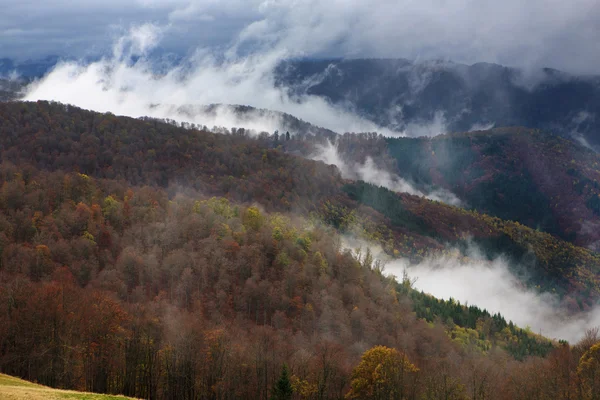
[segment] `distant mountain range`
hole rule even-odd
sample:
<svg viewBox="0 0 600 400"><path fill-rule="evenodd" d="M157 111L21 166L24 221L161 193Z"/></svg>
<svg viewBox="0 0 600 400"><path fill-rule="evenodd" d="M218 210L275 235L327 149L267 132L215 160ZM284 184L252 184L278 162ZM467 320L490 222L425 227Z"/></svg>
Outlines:
<svg viewBox="0 0 600 400"><path fill-rule="evenodd" d="M17 61L7 58L0 58L0 77L6 77L12 74L15 74L22 78L29 79L41 77L52 69L60 59L58 56L49 56L43 59L35 60Z"/></svg>
<svg viewBox="0 0 600 400"><path fill-rule="evenodd" d="M460 132L490 127L523 126L542 129L577 140L591 147L600 147L600 76L573 76L550 68L528 73L524 71L495 64L481 63L466 65L440 61L414 63L400 59L350 59L346 60L300 60L283 62L278 68L276 81L279 86L288 87L292 94L299 96L306 94L324 97L332 103L346 107L384 127L405 132L410 136L432 135L439 134L441 129L447 132Z"/></svg>
<svg viewBox="0 0 600 400"><path fill-rule="evenodd" d="M310 59L284 61L275 69L275 84L289 91L292 96L315 95L325 98L332 104L346 108L383 127L413 136L431 136L448 132L460 132L497 127L519 126L540 129L575 140L596 150L600 149L600 76L576 76L552 69L526 71L494 64L482 63L467 65L443 61L414 62L402 59ZM26 81L43 76L60 60L57 56L51 56L44 59L19 62L4 58L0 60L0 78L15 75ZM15 97L0 86L0 101ZM157 74L164 70L165 58L157 57ZM169 59L169 66L179 61Z"/></svg>

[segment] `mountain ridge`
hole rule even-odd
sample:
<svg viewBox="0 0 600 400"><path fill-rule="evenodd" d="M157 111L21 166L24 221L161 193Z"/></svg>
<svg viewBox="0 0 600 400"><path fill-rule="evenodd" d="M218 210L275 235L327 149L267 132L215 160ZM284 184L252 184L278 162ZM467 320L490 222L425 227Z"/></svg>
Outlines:
<svg viewBox="0 0 600 400"><path fill-rule="evenodd" d="M469 131L473 126L491 124L498 126L523 126L551 131L593 147L599 145L597 112L600 108L600 76L575 76L547 68L532 73L495 64L481 63L466 65L443 61L412 63L406 60L348 59L345 60L294 61L284 62L276 71L276 83L283 88L289 87L292 93L314 95L324 97L334 104L349 107L358 114L382 126L415 136L419 136L420 128L432 124L437 116L443 120L445 131Z"/></svg>

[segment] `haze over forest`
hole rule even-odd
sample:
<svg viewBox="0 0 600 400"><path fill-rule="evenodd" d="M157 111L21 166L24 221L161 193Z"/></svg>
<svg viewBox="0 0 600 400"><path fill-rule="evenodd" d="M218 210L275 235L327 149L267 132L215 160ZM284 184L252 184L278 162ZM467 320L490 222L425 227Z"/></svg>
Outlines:
<svg viewBox="0 0 600 400"><path fill-rule="evenodd" d="M600 390L600 64L600 5L594 0L556 1L388 1L238 0L28 1L4 0L0 17L0 301L7 305L0 313L0 372L53 387L153 399L307 398L408 399L595 399Z"/></svg>

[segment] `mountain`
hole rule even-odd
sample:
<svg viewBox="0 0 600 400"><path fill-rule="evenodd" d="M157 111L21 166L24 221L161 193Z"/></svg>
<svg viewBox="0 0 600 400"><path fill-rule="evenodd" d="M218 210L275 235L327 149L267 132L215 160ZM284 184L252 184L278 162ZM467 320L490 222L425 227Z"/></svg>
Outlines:
<svg viewBox="0 0 600 400"><path fill-rule="evenodd" d="M546 339L476 306L438 300L415 290L408 277L398 281L382 274L382 266L367 248L358 253L343 248L341 236L349 234L381 244L391 256L417 261L467 246L469 234L491 255L506 252L529 270L530 285L557 292L571 312L591 307L600 296L597 274L600 264L598 254L520 224L342 177L338 168L285 152L287 146L310 147L311 137L248 136L245 131L219 133L148 118L132 119L49 102L26 103L0 103L0 302L7 306L0 308L0 371L52 386L149 398L266 398L278 381L302 398L341 398L357 388L363 366L378 355L407 367L406 386L418 397L445 397L450 392L462 399L474 390L490 399L553 398L590 382L587 359L595 356L597 336L592 332L576 345Z"/></svg>
<svg viewBox="0 0 600 400"><path fill-rule="evenodd" d="M2 162L50 171L69 169L100 179L124 180L132 184L164 187L172 197L182 188L198 191L206 196L224 196L232 201L255 202L275 212L298 212L305 215L311 213L342 232L357 230L367 239L378 241L392 255L397 252L416 261L443 251L450 244L459 248L466 246L465 237L469 236L480 242L490 259L505 253L512 257L516 265L524 265L533 285L541 285L546 291L557 290L562 296L573 298L585 308L591 306L600 295L600 286L596 272L600 267L600 256L596 253L520 223L452 206L358 181L343 180L337 168L286 153L300 154L313 148L312 141L322 140L317 136L278 138L274 135L253 139L240 130L230 134L195 134L195 130L181 128L152 119L140 120L90 112L54 103L0 103L0 139ZM362 149L374 147L361 143L363 139L385 144L387 140L375 135L346 135L347 140ZM13 208L20 209L23 198L11 192L23 189L8 184L4 196ZM405 139L411 143L445 141L444 136L437 139ZM513 186L491 180L514 197ZM472 134L483 139L503 136L481 132ZM590 160L582 159L568 166L586 165L595 168ZM417 160L426 160L419 151L411 150ZM456 168L469 176L470 172L461 165ZM595 158L595 154L584 149L582 154ZM593 184L586 181L585 191L593 189ZM516 207L507 202L507 212ZM570 142L555 138L567 147ZM469 159L458 155L459 160Z"/></svg>
<svg viewBox="0 0 600 400"><path fill-rule="evenodd" d="M296 95L308 94L322 97L334 104L349 108L378 124L414 136L440 134L440 130L452 132L470 131L483 126L507 127L518 126L541 129L576 140L594 147L600 146L600 118L597 114L600 109L600 76L575 76L549 69L528 72L495 64L481 63L466 65L443 61L414 62L400 59L335 59L331 60L293 60L284 62L277 68L276 83Z"/></svg>
<svg viewBox="0 0 600 400"><path fill-rule="evenodd" d="M198 105L172 106L158 105L154 107L160 107L170 115L177 115L184 119L198 120L203 118L217 123L221 121L237 125L251 135L270 135L276 131L284 140L286 133L298 137L312 137L323 143L336 139L337 134L331 130L313 125L292 115L282 112L242 105L220 104L212 104L208 105Z"/></svg>
<svg viewBox="0 0 600 400"><path fill-rule="evenodd" d="M48 56L42 59L18 61L7 58L0 58L0 77L7 76L14 74L26 80L30 80L35 78L39 78L49 72L59 61L61 57L55 56Z"/></svg>
<svg viewBox="0 0 600 400"><path fill-rule="evenodd" d="M0 79L0 101L7 101L16 100L19 96L19 94L23 87L24 82L17 80Z"/></svg>
<svg viewBox="0 0 600 400"><path fill-rule="evenodd" d="M349 163L364 164L367 157L376 160L382 169L398 175L411 182L418 188L442 188L453 193L464 202L465 207L506 220L517 221L532 228L546 232L581 246L598 249L600 218L599 198L600 190L600 157L592 150L571 141L537 130L518 128L497 128L493 130L441 135L431 138L385 138L375 135L344 135L337 138L337 148L342 158Z"/></svg>
<svg viewBox="0 0 600 400"><path fill-rule="evenodd" d="M289 92L293 98L308 94L322 97L334 104L354 112L380 126L413 136L432 136L445 132L464 132L490 127L505 127L520 126L538 129L577 141L596 150L600 148L600 77L571 75L554 69L524 70L486 63L467 65L444 61L414 62L402 59L311 59L307 60L288 60L279 64L274 72L275 84ZM0 78L16 71L25 81L45 75L59 60L58 56L44 59L19 62L8 59L0 59ZM158 75L164 73L175 65L182 65L183 60L158 54L149 60Z"/></svg>

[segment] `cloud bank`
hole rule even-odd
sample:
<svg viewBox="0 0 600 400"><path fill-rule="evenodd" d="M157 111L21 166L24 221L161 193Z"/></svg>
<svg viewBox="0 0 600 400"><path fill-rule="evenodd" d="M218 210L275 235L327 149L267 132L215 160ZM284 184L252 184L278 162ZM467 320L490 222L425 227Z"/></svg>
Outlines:
<svg viewBox="0 0 600 400"><path fill-rule="evenodd" d="M199 112L195 114L179 112L178 107L190 105L227 104L239 104L285 112L320 126L338 131L375 131L392 134L392 132L333 105L316 96L305 96L293 99L283 90L274 86L273 70L280 60L290 55L285 49L275 48L255 55L241 56L232 49L218 56L211 52L200 49L182 63L170 66L165 72L157 73L155 64L147 60L148 54L155 48L165 33L165 29L152 25L143 25L132 29L124 36L115 41L111 55L90 63L66 62L60 63L46 76L29 87L25 100L52 100L100 111L135 117L148 116L178 120L210 126L243 127L272 132L277 126L259 121L240 120L234 114L220 113L208 115Z"/></svg>
<svg viewBox="0 0 600 400"><path fill-rule="evenodd" d="M365 254L366 249L370 250L372 256L384 266L384 274L402 280L405 271L414 283L412 287L438 298L447 300L451 298L463 304L473 305L486 310L491 314L500 313L507 321L511 321L521 328L529 328L534 332L553 339L564 339L573 344L582 339L588 329L600 326L600 308L574 314L568 312L557 296L550 293L541 293L528 288L511 271L506 261L501 256L492 261L483 258L477 248L472 245L467 251L467 258L461 256L458 250L449 249L444 256L429 258L418 264L413 264L407 259L391 259L380 247L355 238L346 236L342 238L341 247L357 254Z"/></svg>
<svg viewBox="0 0 600 400"><path fill-rule="evenodd" d="M343 178L347 179L362 180L369 183L384 187L393 191L407 193L456 206L462 206L461 200L453 193L444 189L435 189L427 192L417 189L409 182L397 175L380 168L376 165L372 158L367 157L364 164L356 163L350 163L343 160L335 144L328 142L327 145L319 146L316 151L310 158L337 166L341 173Z"/></svg>
<svg viewBox="0 0 600 400"><path fill-rule="evenodd" d="M475 255L467 262L451 256L428 259L417 265L412 265L406 260L396 260L386 263L385 272L401 279L405 269L411 278L416 278L415 287L438 298L447 299L451 297L465 304L475 305L493 314L498 312L522 328L529 327L535 332L550 338L564 339L574 343L582 338L586 330L600 325L600 312L598 308L588 312L572 315L567 312L556 296L549 293L539 293L525 287L510 271L506 262L501 257L491 262L480 259Z"/></svg>

